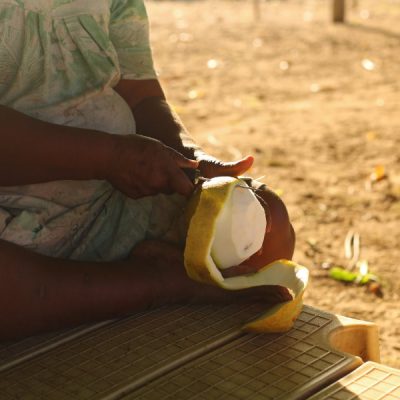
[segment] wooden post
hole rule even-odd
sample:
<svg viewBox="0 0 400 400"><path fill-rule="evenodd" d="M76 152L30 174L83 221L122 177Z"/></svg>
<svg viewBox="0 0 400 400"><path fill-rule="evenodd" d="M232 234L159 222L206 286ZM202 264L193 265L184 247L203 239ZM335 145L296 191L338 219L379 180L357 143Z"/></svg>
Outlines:
<svg viewBox="0 0 400 400"><path fill-rule="evenodd" d="M333 22L338 23L343 23L345 20L345 0L333 0Z"/></svg>
<svg viewBox="0 0 400 400"><path fill-rule="evenodd" d="M254 20L258 22L261 18L260 1L261 0L253 0L253 12Z"/></svg>

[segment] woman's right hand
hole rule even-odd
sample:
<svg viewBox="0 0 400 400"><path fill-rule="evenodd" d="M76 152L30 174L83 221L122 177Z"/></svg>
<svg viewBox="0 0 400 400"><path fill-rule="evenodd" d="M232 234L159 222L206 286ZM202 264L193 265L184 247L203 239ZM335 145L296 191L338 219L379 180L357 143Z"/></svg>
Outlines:
<svg viewBox="0 0 400 400"><path fill-rule="evenodd" d="M114 144L109 162L106 168L105 177L114 187L133 199L154 195L161 193L169 194L174 193L178 193L185 196L189 196L192 192L194 188L193 184L182 170L184 168L190 168L194 169L198 167L198 162L187 158L158 140L139 135L129 135L125 136L115 136Z"/></svg>

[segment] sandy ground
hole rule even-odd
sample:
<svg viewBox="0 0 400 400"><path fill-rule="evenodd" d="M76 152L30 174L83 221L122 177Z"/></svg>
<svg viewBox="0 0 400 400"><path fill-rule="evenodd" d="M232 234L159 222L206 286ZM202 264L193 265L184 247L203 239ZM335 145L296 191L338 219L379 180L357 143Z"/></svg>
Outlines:
<svg viewBox="0 0 400 400"><path fill-rule="evenodd" d="M251 172L252 177L266 176L262 179L280 192L288 207L298 238L295 260L310 268L312 280L306 296L306 303L330 311L352 317L376 322L380 326L382 362L400 368L400 285L398 277L400 249L400 0L371 0L347 1L352 4L346 25L335 25L330 22L330 2L319 0L275 0L261 3L261 20L255 21L251 2L206 0L197 2L168 1L148 2L148 9L152 23L152 36L155 58L160 75L172 103L198 142L212 154L226 160L236 159L245 154L256 155L256 163ZM344 240L350 228L361 235L361 258L368 260L370 270L382 279L384 297L380 298L362 287L345 285L330 279L321 267L323 261L347 265L343 249ZM371 184L370 176L377 166L384 166L387 178Z"/></svg>

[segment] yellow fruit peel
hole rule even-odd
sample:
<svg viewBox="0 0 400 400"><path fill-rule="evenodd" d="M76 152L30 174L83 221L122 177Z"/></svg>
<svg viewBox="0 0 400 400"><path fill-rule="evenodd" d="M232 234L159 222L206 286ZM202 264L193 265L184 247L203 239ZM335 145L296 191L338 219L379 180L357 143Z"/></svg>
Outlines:
<svg viewBox="0 0 400 400"><path fill-rule="evenodd" d="M184 255L186 271L191 278L200 282L211 284L217 284L223 282L224 278L211 257L211 249L216 228L216 218L220 212L235 186L240 183L246 184L242 181L234 178L226 177L220 177L220 178L205 182L194 194L191 199L188 206L192 214L190 221L187 235ZM197 205L194 209L193 204Z"/></svg>
<svg viewBox="0 0 400 400"><path fill-rule="evenodd" d="M224 278L211 256L211 249L215 233L216 219L235 186L239 184L246 185L244 181L236 178L226 177L219 177L206 182L193 195L188 207L191 215L187 236L184 257L187 274L194 280L204 283L216 285L227 290L237 290L254 287L263 286L267 287L273 285L287 288L293 296L292 300L274 305L265 313L255 320L248 323L244 326L245 330L260 332L284 332L290 329L301 311L303 294L308 282L308 269L289 260L278 260L262 268L258 272L228 278Z"/></svg>
<svg viewBox="0 0 400 400"><path fill-rule="evenodd" d="M303 303L302 301L304 292L307 286L309 274L308 269L293 262L286 260L280 260L268 265L255 274L254 280L262 282L266 285L277 285L287 288L292 294L292 300L277 304L272 307L265 313L255 320L245 325L244 329L259 332L284 332L290 330L301 311Z"/></svg>

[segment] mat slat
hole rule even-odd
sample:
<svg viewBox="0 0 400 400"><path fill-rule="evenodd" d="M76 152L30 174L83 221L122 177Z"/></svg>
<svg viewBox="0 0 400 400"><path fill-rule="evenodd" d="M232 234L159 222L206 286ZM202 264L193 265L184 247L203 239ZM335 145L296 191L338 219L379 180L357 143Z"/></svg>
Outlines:
<svg viewBox="0 0 400 400"><path fill-rule="evenodd" d="M183 400L190 399L234 399L277 400L304 399L329 383L351 371L361 364L361 360L331 349L322 339L321 332L333 322L330 316L309 308L305 308L291 331L280 335L245 335L224 346L219 348L152 382L124 396L124 400L142 400L165 399ZM119 394L109 398L118 398Z"/></svg>
<svg viewBox="0 0 400 400"><path fill-rule="evenodd" d="M1 373L0 378L0 391L3 400L14 399L22 394L31 396L36 399L98 399L119 391L128 386L143 384L147 380L174 368L192 358L204 353L217 346L243 335L240 329L243 323L256 316L266 307L261 305L244 306L234 306L172 307L155 310L112 323L69 342Z"/></svg>
<svg viewBox="0 0 400 400"><path fill-rule="evenodd" d="M367 362L348 375L311 397L309 400L396 400L400 400L400 370L388 367L384 365L371 362Z"/></svg>
<svg viewBox="0 0 400 400"><path fill-rule="evenodd" d="M29 337L16 341L12 341L0 343L0 373L19 364L64 344L81 336L83 336L110 323L112 321L106 321L95 324L82 326L67 330Z"/></svg>

